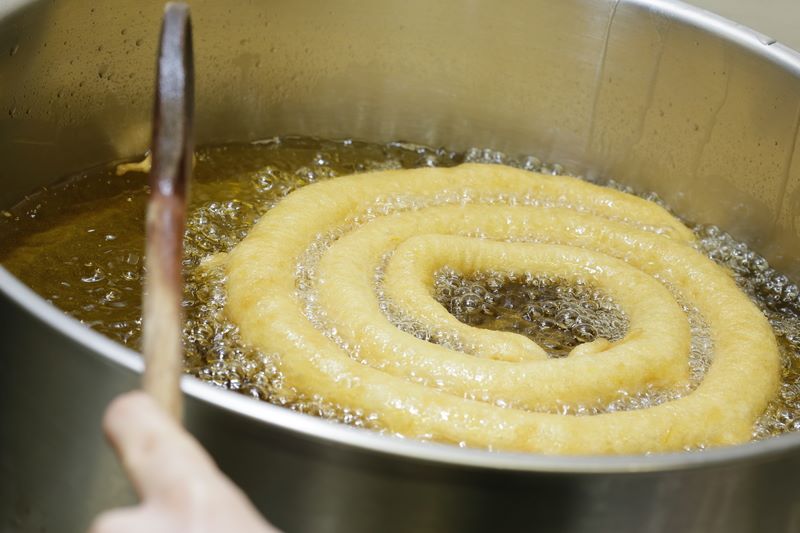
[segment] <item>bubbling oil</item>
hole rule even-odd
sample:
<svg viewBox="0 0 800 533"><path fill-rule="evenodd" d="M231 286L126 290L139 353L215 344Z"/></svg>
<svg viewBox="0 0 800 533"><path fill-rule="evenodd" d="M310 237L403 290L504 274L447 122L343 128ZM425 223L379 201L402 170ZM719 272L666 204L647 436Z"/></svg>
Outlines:
<svg viewBox="0 0 800 533"><path fill-rule="evenodd" d="M337 141L290 137L254 143L205 147L198 150L184 244L186 372L210 383L298 411L356 426L382 430L380 415L333 404L322 397L302 395L285 383L280 371L280 353L262 353L244 344L225 313L224 273L218 268L201 268L201 261L215 254L232 250L262 215L293 190L317 181L373 170L456 165L465 162L496 163L555 175L565 172L559 164L547 164L533 156L512 157L499 151L475 148L460 152L405 143L372 144L349 140ZM139 171L117 176L112 165L81 173L33 194L0 216L0 262L57 307L98 331L136 350L140 344L144 235L144 213L148 191L146 176ZM624 312L611 298L588 283L524 274L481 272L465 276L446 267L434 276L434 297L461 322L475 327L521 333L541 345L551 357L565 357L576 345L600 338L614 341L624 337L629 323ZM783 364L781 391L752 430L755 440L800 429L800 288L770 266L765 259L715 226L690 225L698 236L698 249L731 271L736 282L767 317L779 342ZM686 313L693 333L689 361L692 377L688 386L673 390L648 390L632 395L623 390L610 404L562 405L557 412L581 415L649 407L684 395L700 383L713 353L713 343L700 313L684 302L679 292L669 287ZM347 228L336 228L314 241L297 263L296 288L309 320L357 359L358 346L347 346L327 323L323 310L316 304L315 269L321 255ZM388 254L375 273L375 289L383 313L399 328L422 339L469 353L471 349L447 331L436 331L401 314L383 293L382 280ZM348 223L354 227L375 216L418 207L414 198L389 199ZM631 189L611 180L601 184L633 193ZM664 206L654 193L639 195ZM441 204L471 199L441 198Z"/></svg>
<svg viewBox="0 0 800 533"><path fill-rule="evenodd" d="M556 277L539 276L529 273L518 275L493 272L482 272L466 277L449 268L445 268L436 273L434 283L436 300L461 322L479 328L512 332L526 336L541 346L552 357L565 357L575 346L602 338L612 342L619 340L626 334L628 322L624 312L611 298L584 282L572 282Z"/></svg>

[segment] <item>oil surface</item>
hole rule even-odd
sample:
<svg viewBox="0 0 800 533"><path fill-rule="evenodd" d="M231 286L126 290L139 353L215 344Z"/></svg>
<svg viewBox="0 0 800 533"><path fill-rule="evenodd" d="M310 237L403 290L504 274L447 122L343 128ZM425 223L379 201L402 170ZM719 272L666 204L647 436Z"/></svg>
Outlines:
<svg viewBox="0 0 800 533"><path fill-rule="evenodd" d="M215 253L230 251L247 233L258 218L292 190L320 180L370 170L427 166L450 166L465 162L500 163L547 173L562 173L559 165L544 165L533 156L513 157L491 150L472 149L461 153L403 143L380 145L349 141L326 141L304 138L283 138L257 143L206 147L197 150L185 244L186 371L200 379L293 409L357 426L381 428L379 416L333 405L319 397L305 397L284 384L279 369L279 354L259 353L241 343L236 327L226 319L224 281L221 271L197 268L201 260ZM118 176L113 165L88 171L32 194L11 210L0 212L0 263L59 308L98 331L137 350L140 342L144 212L148 191L145 174L137 171ZM543 346L552 357L563 357L576 345L602 337L613 341L625 335L628 319L612 300L589 285L567 284L563 280L531 277L511 278L486 273L466 278L444 268L435 278L436 298L458 319L473 326L522 333ZM715 261L729 268L737 282L768 318L779 341L783 359L783 377L780 393L753 429L754 439L800 430L800 288L775 270L762 257L714 226L692 226L698 236L700 249ZM681 391L653 391L630 398L621 390L619 399L605 406L564 406L563 413L586 414L612 410L644 408L685 394ZM689 360L695 385L701 380L713 349L701 318L689 306L684 306L692 326L692 349ZM448 345L447 336L395 316L388 301L383 309L397 326L426 340ZM316 251L311 248L307 262L311 275ZM313 298L309 298L307 314L314 316ZM381 272L376 272L376 289L380 295ZM607 186L628 190L613 181ZM661 203L654 194L643 197Z"/></svg>

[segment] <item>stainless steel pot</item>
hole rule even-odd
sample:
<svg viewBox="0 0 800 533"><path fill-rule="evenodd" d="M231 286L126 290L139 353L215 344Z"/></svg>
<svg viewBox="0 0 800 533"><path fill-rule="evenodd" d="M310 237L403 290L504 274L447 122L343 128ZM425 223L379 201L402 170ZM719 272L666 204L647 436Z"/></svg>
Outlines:
<svg viewBox="0 0 800 533"><path fill-rule="evenodd" d="M198 0L193 3L196 32L198 142L245 140L292 134L384 140L400 139L459 148L475 145L539 155L579 173L608 176L661 194L676 210L698 221L717 223L754 246L785 272L800 276L800 161L797 134L800 123L800 56L771 39L671 0L356 1ZM290 531L479 531L500 529L575 532L699 532L800 531L800 434L701 453L627 457L557 457L483 452L393 439L324 422L210 387L188 377L184 381L188 426L274 523ZM160 1L4 0L0 14L0 207L10 205L37 187L93 164L143 152L147 142ZM0 481L0 528L4 531L81 531L99 510L132 502L134 498L99 430L100 415L112 396L136 386L142 363L137 355L68 319L4 271L0 270Z"/></svg>

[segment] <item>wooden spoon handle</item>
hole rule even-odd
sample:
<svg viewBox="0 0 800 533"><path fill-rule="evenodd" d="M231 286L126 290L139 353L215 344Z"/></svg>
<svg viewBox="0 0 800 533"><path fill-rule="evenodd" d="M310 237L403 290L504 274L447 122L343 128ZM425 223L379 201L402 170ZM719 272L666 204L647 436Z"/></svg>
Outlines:
<svg viewBox="0 0 800 533"><path fill-rule="evenodd" d="M179 419L181 415L180 377L183 369L182 335L183 315L181 306L183 281L182 276L183 236L185 227L187 186L192 171L194 76L191 25L188 5L181 3L167 3L164 13L158 57L152 143L151 147L152 163L149 177L151 193L147 208L146 231L146 274L143 307L143 350L145 361L143 388L169 413Z"/></svg>

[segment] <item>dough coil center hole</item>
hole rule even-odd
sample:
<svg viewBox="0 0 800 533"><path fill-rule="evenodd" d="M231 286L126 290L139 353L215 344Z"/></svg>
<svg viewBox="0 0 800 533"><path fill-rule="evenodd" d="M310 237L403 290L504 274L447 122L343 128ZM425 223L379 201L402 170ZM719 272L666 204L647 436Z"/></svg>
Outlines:
<svg viewBox="0 0 800 533"><path fill-rule="evenodd" d="M542 275L481 272L464 275L450 268L443 268L436 273L434 281L435 299L462 323L478 328L516 333L525 336L539 345L553 358L564 357L576 346L602 338L612 342L620 340L628 331L628 320L624 312L612 298L589 283Z"/></svg>

